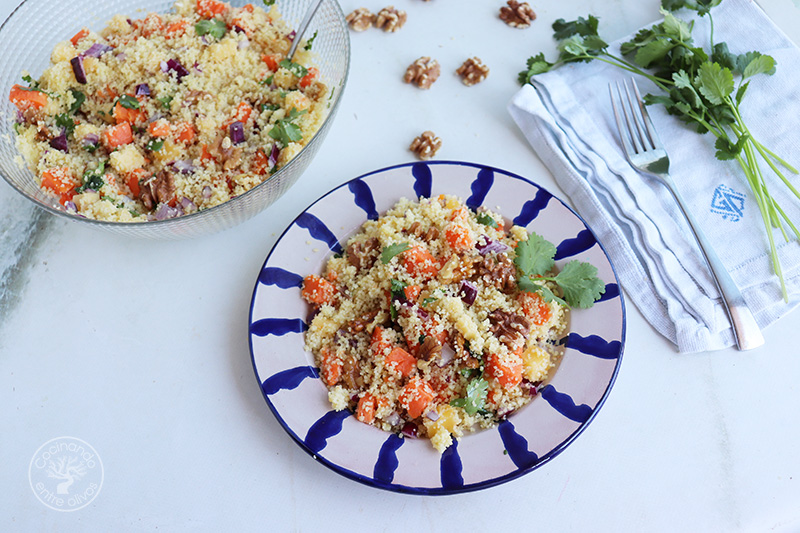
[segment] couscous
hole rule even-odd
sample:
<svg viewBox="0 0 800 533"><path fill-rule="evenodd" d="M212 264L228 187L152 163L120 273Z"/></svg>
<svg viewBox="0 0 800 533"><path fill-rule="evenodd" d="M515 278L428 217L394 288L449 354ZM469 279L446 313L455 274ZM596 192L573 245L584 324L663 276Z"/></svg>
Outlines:
<svg viewBox="0 0 800 533"><path fill-rule="evenodd" d="M295 36L273 6L267 11L251 4L238 8L216 0L179 0L172 14L151 13L138 20L116 15L99 34L85 29L54 47L50 65L37 80L25 73L25 85L17 84L11 89L10 100L19 108L16 121L17 146L28 166L40 177L41 188L55 195L66 209L88 218L127 222L169 218L215 206L258 185L297 154L323 124L329 90L319 79L318 69L310 65L314 36L302 43L291 62L285 56Z"/></svg>
<svg viewBox="0 0 800 533"><path fill-rule="evenodd" d="M428 438L441 453L457 438L474 429L490 427L529 402L558 365L562 349L558 341L566 334L569 312L561 286L552 278L552 264L542 262L549 271L518 283L519 270L530 268L516 250L523 247L528 258L533 246L555 254L555 247L521 227L505 225L502 216L482 208L471 210L456 197L444 196L415 202L403 199L379 219L367 221L358 233L349 239L343 255L330 258L322 275L307 275L301 293L314 309L306 337L306 349L313 353L332 406L337 410L351 409L359 420L387 431ZM590 279L593 289L590 306L599 295L601 281Z"/></svg>

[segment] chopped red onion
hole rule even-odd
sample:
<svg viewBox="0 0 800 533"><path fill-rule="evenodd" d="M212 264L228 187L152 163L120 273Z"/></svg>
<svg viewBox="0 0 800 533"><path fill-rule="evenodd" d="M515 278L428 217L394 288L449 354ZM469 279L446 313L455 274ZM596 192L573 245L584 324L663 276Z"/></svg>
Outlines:
<svg viewBox="0 0 800 533"><path fill-rule="evenodd" d="M51 147L52 147L63 152L68 152L68 145L66 133L64 129L60 135L51 139L49 143Z"/></svg>
<svg viewBox="0 0 800 533"><path fill-rule="evenodd" d="M176 73L178 81L189 74L188 70L178 61L175 59L169 59L166 63L168 70ZM163 65L162 68L163 71Z"/></svg>
<svg viewBox="0 0 800 533"><path fill-rule="evenodd" d="M438 420L439 416L438 412L434 409L430 410L425 416L432 421L434 421Z"/></svg>
<svg viewBox="0 0 800 533"><path fill-rule="evenodd" d="M393 411L390 415L386 417L386 423L387 421L390 425L395 426L399 425L402 420L401 416L395 411Z"/></svg>
<svg viewBox="0 0 800 533"><path fill-rule="evenodd" d="M476 298L478 290L476 285L472 282L467 280L462 280L458 292L458 294L462 300L466 305L471 306L474 302Z"/></svg>
<svg viewBox="0 0 800 533"><path fill-rule="evenodd" d="M196 72L201 73L203 72L202 68L201 68L199 63L196 60L193 64L193 68Z"/></svg>
<svg viewBox="0 0 800 533"><path fill-rule="evenodd" d="M74 58L70 61L72 66L73 71L77 82L82 84L86 84L87 82L85 71L83 65L83 58L79 55Z"/></svg>
<svg viewBox="0 0 800 533"><path fill-rule="evenodd" d="M102 55L112 50L112 47L108 45L100 43L94 43L85 51L80 56L87 56L91 57L98 58Z"/></svg>
<svg viewBox="0 0 800 533"><path fill-rule="evenodd" d="M184 174L188 174L193 172L194 167L191 161L187 160L176 160L170 164L178 171Z"/></svg>
<svg viewBox="0 0 800 533"><path fill-rule="evenodd" d="M272 147L270 155L268 161L270 168L272 168L276 166L280 152L280 150L278 147L276 142Z"/></svg>
<svg viewBox="0 0 800 533"><path fill-rule="evenodd" d="M26 121L25 117L21 110L17 108L16 114L16 118L15 122L19 124L25 123Z"/></svg>
<svg viewBox="0 0 800 533"><path fill-rule="evenodd" d="M77 207L75 203L71 201L67 201L64 205L66 211L74 213L75 212L77 212Z"/></svg>
<svg viewBox="0 0 800 533"><path fill-rule="evenodd" d="M236 121L229 125L230 137L232 144L240 144L245 141L243 125L242 121Z"/></svg>
<svg viewBox="0 0 800 533"><path fill-rule="evenodd" d="M146 82L141 84L137 85L135 89L135 96L149 96L151 95L151 91L149 86Z"/></svg>
<svg viewBox="0 0 800 533"><path fill-rule="evenodd" d="M291 42L293 42L293 41L296 36L296 31L294 30L292 30L287 36L286 38Z"/></svg>
<svg viewBox="0 0 800 533"><path fill-rule="evenodd" d="M127 57L127 56L124 52L120 52L114 57L118 60L121 61L125 61Z"/></svg>
<svg viewBox="0 0 800 533"><path fill-rule="evenodd" d="M180 214L179 210L170 206L166 203L161 203L155 214L155 220L163 220L171 218L174 218Z"/></svg>
<svg viewBox="0 0 800 533"><path fill-rule="evenodd" d="M202 191L202 196L207 199L211 197L213 193L213 192L210 186L205 186Z"/></svg>
<svg viewBox="0 0 800 533"><path fill-rule="evenodd" d="M197 209L194 203L189 199L185 197L181 197L180 204L183 209L184 213L196 211Z"/></svg>
<svg viewBox="0 0 800 533"><path fill-rule="evenodd" d="M414 438L417 437L417 426L412 422L408 422L403 426L402 431L403 435L410 438Z"/></svg>
<svg viewBox="0 0 800 533"><path fill-rule="evenodd" d="M483 238L485 243L481 244L477 244L476 249L478 250L479 254L484 256L490 253L502 253L510 250L510 247L500 242L494 240L484 235Z"/></svg>
<svg viewBox="0 0 800 533"><path fill-rule="evenodd" d="M444 343L442 347L440 355L437 363L439 367L443 367L448 365L453 359L455 355L455 351L448 343Z"/></svg>

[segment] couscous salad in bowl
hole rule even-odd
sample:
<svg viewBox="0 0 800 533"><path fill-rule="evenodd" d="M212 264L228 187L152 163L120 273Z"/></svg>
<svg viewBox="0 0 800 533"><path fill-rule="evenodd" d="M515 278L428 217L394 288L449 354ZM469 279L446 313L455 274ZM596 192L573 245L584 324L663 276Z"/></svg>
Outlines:
<svg viewBox="0 0 800 533"><path fill-rule="evenodd" d="M457 161L401 165L361 176L329 192L294 220L271 250L261 271L252 298L249 336L255 372L267 403L291 436L318 461L353 479L388 490L428 494L445 494L487 487L524 474L558 454L593 418L609 392L621 362L625 320L624 307L613 268L593 233L574 212L544 189L523 178L494 168Z"/></svg>
<svg viewBox="0 0 800 533"><path fill-rule="evenodd" d="M104 228L135 235L181 237L228 227L260 211L291 186L316 152L334 115L345 82L349 60L349 41L343 15L335 1L325 1L293 58L286 57L306 2L285 3L280 6L215 0L179 0L172 5L165 2L136 2L122 14L101 2L70 3L70 9L86 14L82 24L73 28L74 14L58 26L64 34L46 33L54 41L47 52L25 53L2 66L10 82L4 107L9 117L0 157L2 173L12 186L48 210ZM45 8L43 1L27 0L0 29L0 43L11 40L14 32ZM44 41L36 50L49 46Z"/></svg>

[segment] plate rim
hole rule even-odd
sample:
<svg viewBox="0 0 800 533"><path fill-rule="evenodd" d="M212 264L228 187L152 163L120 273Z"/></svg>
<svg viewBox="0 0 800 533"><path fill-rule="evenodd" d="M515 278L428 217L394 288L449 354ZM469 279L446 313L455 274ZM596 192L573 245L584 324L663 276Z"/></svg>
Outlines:
<svg viewBox="0 0 800 533"><path fill-rule="evenodd" d="M317 454L307 446L285 421L264 391L256 363L253 345L253 335L249 328L253 322L254 305L260 282L257 274L251 297L248 318L248 340L251 362L258 387L266 403L280 425L299 446L317 462L345 477L368 486L393 492L426 496L449 495L471 492L496 486L518 478L539 468L563 452L591 423L595 418L607 399L619 373L625 348L627 329L627 311L616 268L607 251L591 227L570 205L546 188L530 179L492 165L456 160L439 160L435 161L418 161L396 164L371 171L345 181L327 191L303 209L291 220L271 246L258 272L263 272L278 245L300 217L330 195L356 181L378 174L406 167L412 167L421 163L427 165L444 165L486 169L523 181L547 193L575 216L591 234L607 259L617 285L620 289L618 296L620 302L621 314L620 348L614 370L605 389L589 417L556 446L544 455L533 465L523 468L518 468L504 475L454 488L438 487L418 487L392 483L386 483L355 472Z"/></svg>

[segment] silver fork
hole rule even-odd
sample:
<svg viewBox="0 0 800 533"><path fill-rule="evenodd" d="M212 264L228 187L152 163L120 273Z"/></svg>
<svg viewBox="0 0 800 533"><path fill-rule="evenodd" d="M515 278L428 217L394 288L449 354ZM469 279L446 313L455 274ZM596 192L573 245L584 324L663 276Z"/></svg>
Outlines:
<svg viewBox="0 0 800 533"><path fill-rule="evenodd" d="M621 141L627 158L631 165L641 172L655 177L665 185L675 199L689 226L709 267L729 317L737 345L740 350L756 348L764 343L763 336L741 293L687 207L668 172L669 168L669 160L668 155L655 130L648 113L644 105L635 80L631 79L630 86L634 92L633 96L628 84L616 85L616 96L611 83L609 87L612 105Z"/></svg>

